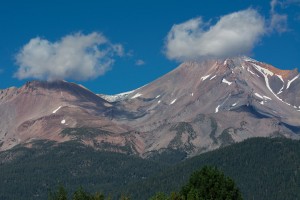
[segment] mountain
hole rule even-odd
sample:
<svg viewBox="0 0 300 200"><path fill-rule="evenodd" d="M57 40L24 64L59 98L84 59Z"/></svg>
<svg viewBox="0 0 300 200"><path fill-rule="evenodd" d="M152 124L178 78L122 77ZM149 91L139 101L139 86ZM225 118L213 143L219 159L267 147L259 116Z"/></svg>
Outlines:
<svg viewBox="0 0 300 200"><path fill-rule="evenodd" d="M138 155L144 157L170 149L182 151L192 156L253 137L285 137L299 140L300 126L300 76L297 70L280 70L268 64L257 61L247 57L235 57L226 59L212 59L199 62L185 62L174 70L149 84L135 90L117 95L95 94L82 86L76 84L63 81L48 82L32 81L20 88L10 88L0 91L0 136L1 150L7 150L18 144L30 146L33 140L43 139L61 142L72 140L78 140L97 149Z"/></svg>
<svg viewBox="0 0 300 200"><path fill-rule="evenodd" d="M87 133L84 136L84 142L88 144L89 142L88 138L97 134L97 136L92 139L99 140L104 137L108 140L115 141L120 140L122 143L125 136L120 135L128 131L128 126L116 124L107 117L105 113L109 111L112 105L108 102L81 86L76 84L63 81L47 82L34 81L26 83L22 88L10 88L0 91L0 123L1 150L8 149L18 144L30 145L30 141L44 139L62 142L77 138L72 135L79 134L83 131ZM113 137L109 136L113 132Z"/></svg>
<svg viewBox="0 0 300 200"><path fill-rule="evenodd" d="M280 136L292 138L299 138L300 116L300 93L299 89L300 83L298 71L280 70L270 65L245 57L239 57L225 60L211 60L200 62L185 62L173 71L153 82L132 92L124 100L114 103L119 107L135 114L134 118L125 117L118 115L114 116L115 120L124 121L134 129L143 132L146 149L150 150L158 150L162 148L178 148L193 154L213 149L220 146L243 140L250 137L275 137Z"/></svg>

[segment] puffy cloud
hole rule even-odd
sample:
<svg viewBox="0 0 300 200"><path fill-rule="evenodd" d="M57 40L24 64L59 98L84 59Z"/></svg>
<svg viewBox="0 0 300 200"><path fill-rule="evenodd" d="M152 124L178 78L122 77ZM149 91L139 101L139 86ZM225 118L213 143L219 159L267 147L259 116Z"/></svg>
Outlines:
<svg viewBox="0 0 300 200"><path fill-rule="evenodd" d="M135 65L140 66L145 65L145 61L141 60L142 59L138 59L137 61L136 59Z"/></svg>
<svg viewBox="0 0 300 200"><path fill-rule="evenodd" d="M277 13L275 9L277 5L281 4L282 5L284 3L277 1L279 0L272 0L270 3L271 8L270 13L270 27L269 27L271 31L275 30L276 31L279 33L282 33L287 31L288 30L287 25L288 16L285 14L281 14Z"/></svg>
<svg viewBox="0 0 300 200"><path fill-rule="evenodd" d="M248 9L241 11L232 13L221 17L217 23L209 26L200 17L189 20L183 23L174 25L171 29L166 38L165 47L165 53L168 58L181 61L190 60L195 60L207 57L218 57L218 58L235 56L249 53L264 34L266 31L264 19L255 9Z"/></svg>
<svg viewBox="0 0 300 200"><path fill-rule="evenodd" d="M78 33L68 35L55 42L51 42L45 39L38 37L32 39L20 50L16 56L16 63L20 66L14 76L20 79L33 78L47 80L53 80L62 79L85 80L95 78L103 74L110 69L114 61L114 56L121 56L124 54L123 47L119 44L113 44L101 33L94 32L86 35Z"/></svg>

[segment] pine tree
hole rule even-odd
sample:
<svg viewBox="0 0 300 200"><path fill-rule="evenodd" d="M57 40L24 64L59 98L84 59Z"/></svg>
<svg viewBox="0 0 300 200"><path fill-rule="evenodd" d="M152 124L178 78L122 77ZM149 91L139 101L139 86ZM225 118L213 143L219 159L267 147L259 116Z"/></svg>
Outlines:
<svg viewBox="0 0 300 200"><path fill-rule="evenodd" d="M198 200L203 199L208 200L223 199L238 200L242 200L241 194L239 190L235 185L234 181L230 178L225 176L222 172L213 167L205 166L200 170L193 173L190 178L189 183L182 188L180 193L185 200Z"/></svg>
<svg viewBox="0 0 300 200"><path fill-rule="evenodd" d="M67 200L67 192L64 187L65 186L60 185L58 188L58 191L53 193L51 191L49 194L49 200Z"/></svg>
<svg viewBox="0 0 300 200"><path fill-rule="evenodd" d="M73 200L91 200L92 198L89 194L84 191L82 187L79 187L74 193L72 199Z"/></svg>

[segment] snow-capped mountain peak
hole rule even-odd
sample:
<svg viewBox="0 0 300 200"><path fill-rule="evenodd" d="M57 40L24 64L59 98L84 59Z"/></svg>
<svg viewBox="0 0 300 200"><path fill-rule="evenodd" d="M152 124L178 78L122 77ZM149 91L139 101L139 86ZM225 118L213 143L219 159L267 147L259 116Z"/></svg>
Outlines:
<svg viewBox="0 0 300 200"><path fill-rule="evenodd" d="M271 65L243 56L233 58L204 60L200 62L184 62L177 68L156 80L138 89L115 95L96 95L83 86L63 81L49 82L43 82L37 81L29 82L20 88L10 88L0 91L0 142L2 150L11 148L15 145L26 143L34 138L54 140L61 142L75 139L74 133L79 130L89 130L89 137L81 137L83 142L96 148L105 148L100 144L109 144L114 147L109 150L122 151L127 148L132 152L141 156L153 151L170 148L184 151L191 155L207 151L252 137L277 137L300 138L300 76L297 70L281 70Z"/></svg>

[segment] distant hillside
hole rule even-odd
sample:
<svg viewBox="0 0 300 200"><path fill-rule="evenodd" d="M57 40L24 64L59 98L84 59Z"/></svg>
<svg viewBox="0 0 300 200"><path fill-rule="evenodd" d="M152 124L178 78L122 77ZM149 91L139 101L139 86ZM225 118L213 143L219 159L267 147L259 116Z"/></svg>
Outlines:
<svg viewBox="0 0 300 200"><path fill-rule="evenodd" d="M66 142L59 145L53 142L40 141L34 144L32 149L19 146L8 151L0 152L0 199L46 199L49 190L54 190L61 182L71 192L80 186L84 187L88 192L100 191L115 197L121 194L128 194L134 199L140 200L145 199L160 191L168 193L177 190L186 183L191 173L205 165L211 165L216 166L226 174L234 179L243 194L244 199L300 199L300 142L281 138L272 139L262 138L255 138L182 161L184 154L171 150L160 152L148 159L141 158L118 153L100 152L76 142Z"/></svg>
<svg viewBox="0 0 300 200"><path fill-rule="evenodd" d="M300 142L282 138L269 139L265 138L253 138L240 143L236 144L217 150L200 155L184 161L173 167L164 170L154 176L139 184L139 194L133 199L142 199L143 195L149 193L149 195L156 191L162 191L167 193L179 189L182 184L186 183L191 173L192 172L206 165L216 166L226 174L234 179L241 191L244 199L267 200L300 199ZM136 185L133 185L129 193L135 194L136 189Z"/></svg>
<svg viewBox="0 0 300 200"><path fill-rule="evenodd" d="M142 159L138 157L117 153L95 151L93 148L85 146L78 142L68 142L58 145L52 142L40 141L31 148L18 147L11 150L0 153L0 199L10 200L11 199L25 200L32 199L47 199L48 191L56 189L58 185L63 184L71 193L80 186L86 187L88 192L97 191L117 196L118 192L130 182L135 181L140 181L152 175L155 172L160 171L167 165Z"/></svg>

